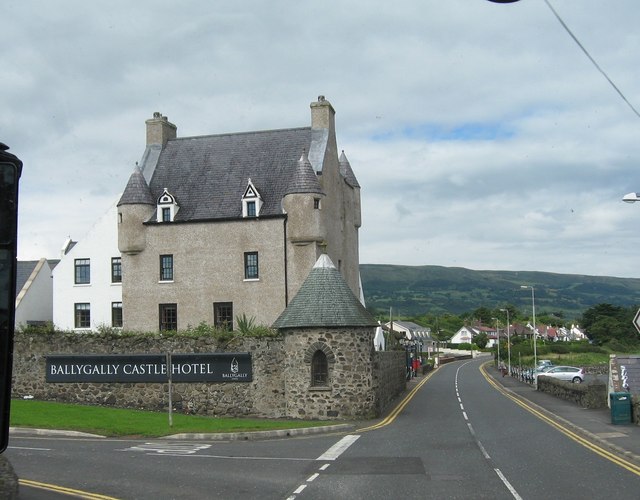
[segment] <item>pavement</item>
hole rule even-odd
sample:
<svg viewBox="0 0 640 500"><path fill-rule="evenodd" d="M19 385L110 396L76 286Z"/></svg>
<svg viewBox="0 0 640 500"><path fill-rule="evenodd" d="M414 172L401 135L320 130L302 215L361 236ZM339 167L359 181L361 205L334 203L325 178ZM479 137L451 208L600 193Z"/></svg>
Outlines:
<svg viewBox="0 0 640 500"><path fill-rule="evenodd" d="M611 411L608 407L601 409L589 409L583 408L576 404L536 390L535 386L522 382L516 378L508 376L503 377L495 366L489 365L486 370L487 374L510 394L524 400L543 414L591 442L604 448L621 455L628 460L640 466L640 426L632 423L628 424L612 424Z"/></svg>

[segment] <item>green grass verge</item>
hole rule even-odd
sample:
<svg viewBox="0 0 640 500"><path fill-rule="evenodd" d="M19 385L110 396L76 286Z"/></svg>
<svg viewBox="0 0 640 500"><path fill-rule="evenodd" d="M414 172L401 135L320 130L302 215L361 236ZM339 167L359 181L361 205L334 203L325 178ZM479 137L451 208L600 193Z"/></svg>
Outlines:
<svg viewBox="0 0 640 500"><path fill-rule="evenodd" d="M196 416L172 413L173 424L170 428L168 413L164 413L144 411L27 400L12 400L11 405L10 426L17 427L81 431L111 437L137 436L142 437L157 437L180 433L218 433L302 428L315 426L330 425L336 422L321 421L237 418L221 418Z"/></svg>

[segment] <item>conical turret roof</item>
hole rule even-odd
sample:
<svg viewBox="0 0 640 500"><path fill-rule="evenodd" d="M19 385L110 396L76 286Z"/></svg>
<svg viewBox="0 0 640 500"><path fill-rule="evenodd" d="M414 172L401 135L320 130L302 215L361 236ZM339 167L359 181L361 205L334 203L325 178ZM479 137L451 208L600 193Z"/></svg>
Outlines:
<svg viewBox="0 0 640 500"><path fill-rule="evenodd" d="M134 171L130 177L127 185L117 205L118 206L129 204L137 204L156 205L156 200L154 200L149 187L140 168L136 165Z"/></svg>
<svg viewBox="0 0 640 500"><path fill-rule="evenodd" d="M346 181L351 187L360 188L360 186L355 175L345 154L342 150L339 160L340 171L342 175Z"/></svg>
<svg viewBox="0 0 640 500"><path fill-rule="evenodd" d="M322 254L310 272L307 278L294 298L273 325L274 328L327 327L354 326L374 327L379 324L355 296L340 273L327 255Z"/></svg>
<svg viewBox="0 0 640 500"><path fill-rule="evenodd" d="M288 184L286 194L312 193L317 194L324 194L317 177L309 160L307 153L304 151L299 160L295 171Z"/></svg>

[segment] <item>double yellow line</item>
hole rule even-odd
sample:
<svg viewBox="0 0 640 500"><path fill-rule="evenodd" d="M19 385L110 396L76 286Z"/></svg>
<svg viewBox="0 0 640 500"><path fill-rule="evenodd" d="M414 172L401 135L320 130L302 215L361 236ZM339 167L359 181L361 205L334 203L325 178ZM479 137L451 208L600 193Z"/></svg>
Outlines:
<svg viewBox="0 0 640 500"><path fill-rule="evenodd" d="M86 492L56 485L23 479L19 479L19 483L20 485L39 489L47 491L51 491L82 499L93 500L117 500L116 498L104 495Z"/></svg>
<svg viewBox="0 0 640 500"><path fill-rule="evenodd" d="M355 432L365 432L375 430L385 426L393 422L400 413L406 406L422 386L436 373L437 369L435 369L412 389L390 413L388 416L381 421L371 426L355 430Z"/></svg>
<svg viewBox="0 0 640 500"><path fill-rule="evenodd" d="M491 377L486 371L486 366L488 363L481 365L480 370L485 379L497 390L502 394L532 414L556 429L579 444L600 456L639 476L640 476L640 467L616 454L609 451L602 447L595 444L557 422L512 393L506 390Z"/></svg>

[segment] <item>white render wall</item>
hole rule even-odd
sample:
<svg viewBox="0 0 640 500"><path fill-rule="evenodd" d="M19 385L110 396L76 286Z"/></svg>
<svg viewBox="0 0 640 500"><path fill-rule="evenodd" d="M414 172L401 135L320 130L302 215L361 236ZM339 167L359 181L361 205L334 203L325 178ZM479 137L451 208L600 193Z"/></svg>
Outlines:
<svg viewBox="0 0 640 500"><path fill-rule="evenodd" d="M53 271L53 322L56 327L63 330L73 330L82 331L88 329L75 329L74 303L89 303L91 310L91 329L95 330L99 326L112 326L111 310L113 302L122 302L122 290L121 283L111 284L111 258L121 256L118 250L117 221L116 201L101 218L100 218L83 239L78 242L67 254L62 256L60 262ZM74 281L75 267L75 259L86 259L90 259L90 284L75 285Z"/></svg>

